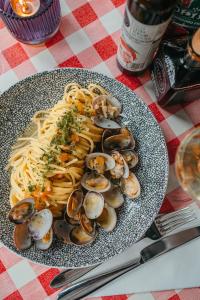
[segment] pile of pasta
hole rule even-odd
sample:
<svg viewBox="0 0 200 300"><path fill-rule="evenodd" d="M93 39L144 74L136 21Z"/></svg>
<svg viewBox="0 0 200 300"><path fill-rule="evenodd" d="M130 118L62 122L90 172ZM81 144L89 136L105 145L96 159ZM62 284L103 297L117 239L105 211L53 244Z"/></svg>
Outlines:
<svg viewBox="0 0 200 300"><path fill-rule="evenodd" d="M44 208L49 208L55 217L60 216L71 192L80 185L80 180L84 171L84 161L87 154L93 151L96 143L100 142L103 130L95 125L92 120L92 116L95 114L92 106L93 100L98 94L108 94L103 88L95 84L90 84L85 88L76 83L70 83L65 87L63 99L58 102L55 106L49 109L36 112L32 119L32 123L31 127L35 129L30 134L18 138L16 143L12 148L7 168L11 171L10 180L11 185L10 196L10 203L12 207L19 201L28 197L33 197L35 200L36 209L40 210Z"/></svg>

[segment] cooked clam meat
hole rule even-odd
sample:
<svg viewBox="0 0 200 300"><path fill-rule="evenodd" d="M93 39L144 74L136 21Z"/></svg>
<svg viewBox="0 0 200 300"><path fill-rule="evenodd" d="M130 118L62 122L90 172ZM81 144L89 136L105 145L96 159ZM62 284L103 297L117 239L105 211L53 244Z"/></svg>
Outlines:
<svg viewBox="0 0 200 300"><path fill-rule="evenodd" d="M136 152L130 150L126 150L125 152L124 150L122 154L125 160L129 167L130 168L132 168L136 166L138 162L138 156Z"/></svg>
<svg viewBox="0 0 200 300"><path fill-rule="evenodd" d="M10 211L8 217L11 222L18 224L25 223L33 214L35 210L34 207L34 199L32 198L26 198L17 203Z"/></svg>
<svg viewBox="0 0 200 300"><path fill-rule="evenodd" d="M85 173L81 180L81 183L84 188L90 191L104 192L110 189L111 184L110 183L110 182L104 175L92 173Z"/></svg>
<svg viewBox="0 0 200 300"><path fill-rule="evenodd" d="M121 181L121 188L124 194L131 199L133 199L137 198L140 194L140 184L136 176L131 171L128 178L122 178Z"/></svg>
<svg viewBox="0 0 200 300"><path fill-rule="evenodd" d="M106 169L106 161L105 157L99 155L99 156L94 157L94 158L89 160L88 165L90 168L91 169L95 170L100 174L104 174L104 173Z"/></svg>
<svg viewBox="0 0 200 300"><path fill-rule="evenodd" d="M115 162L113 158L110 155L102 153L96 152L98 153L92 153L88 155L87 155L86 159L86 163L87 167L91 169L91 170L95 170L96 172L100 174L104 174L105 172L106 171L111 169L115 166Z"/></svg>
<svg viewBox="0 0 200 300"><path fill-rule="evenodd" d="M115 151L113 151L111 155L115 161L115 167L111 170L110 171L111 176L115 179L119 179L119 178L123 177L127 178L129 174L129 170L127 165L123 157L119 152Z"/></svg>
<svg viewBox="0 0 200 300"><path fill-rule="evenodd" d="M109 119L113 119L118 117L121 111L121 105L119 101L115 98L111 96L107 95L100 95L95 98L93 102L93 107L96 112L97 115Z"/></svg>

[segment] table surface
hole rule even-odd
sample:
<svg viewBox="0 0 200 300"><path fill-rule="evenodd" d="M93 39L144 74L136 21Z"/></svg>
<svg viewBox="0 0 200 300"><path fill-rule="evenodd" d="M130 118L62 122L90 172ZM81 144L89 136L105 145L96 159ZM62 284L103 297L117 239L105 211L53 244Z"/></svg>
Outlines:
<svg viewBox="0 0 200 300"><path fill-rule="evenodd" d="M144 101L153 113L164 132L169 153L170 173L167 193L161 211L166 212L175 210L188 204L191 200L178 185L174 172L174 161L176 150L180 142L190 129L200 123L200 100L183 106L178 105L165 110L157 105L156 100L148 72L139 77L132 77L122 74L116 64L116 52L124 10L124 0L61 0L62 20L59 32L49 41L40 47L27 46L16 41L9 33L0 19L0 93L18 81L34 73L58 67L82 67L101 72L122 82L137 93ZM54 268L48 268L24 259L16 255L0 244L0 299L17 300L21 299L30 300L56 299L57 291L49 287L49 282L61 270ZM150 300L177 300L200 299L200 288L176 290L127 295L92 298L89 299L116 300L135 299Z"/></svg>

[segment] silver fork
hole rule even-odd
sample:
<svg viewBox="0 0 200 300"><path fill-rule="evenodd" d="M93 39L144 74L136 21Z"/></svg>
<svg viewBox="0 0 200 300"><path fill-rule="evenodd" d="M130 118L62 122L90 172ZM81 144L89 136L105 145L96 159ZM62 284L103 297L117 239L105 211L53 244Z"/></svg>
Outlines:
<svg viewBox="0 0 200 300"><path fill-rule="evenodd" d="M151 226L147 231L143 237L143 238L147 237L152 240L156 240L168 234L172 231L178 228L187 223L189 223L197 219L197 215L195 213L195 208L191 205L184 208L174 212L165 214L158 214ZM85 268L68 269L61 272L61 273L54 277L50 284L51 288L59 288L65 285L68 285L90 271L99 265L94 265L96 266L84 267Z"/></svg>

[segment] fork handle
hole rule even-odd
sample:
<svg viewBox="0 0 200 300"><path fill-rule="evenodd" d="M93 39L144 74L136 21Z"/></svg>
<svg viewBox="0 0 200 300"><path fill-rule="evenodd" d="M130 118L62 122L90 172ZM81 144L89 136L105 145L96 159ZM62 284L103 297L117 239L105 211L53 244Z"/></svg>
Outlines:
<svg viewBox="0 0 200 300"><path fill-rule="evenodd" d="M145 236L146 237L148 237L153 240L156 240L162 237L156 226L154 222L153 222L149 229L146 231Z"/></svg>

